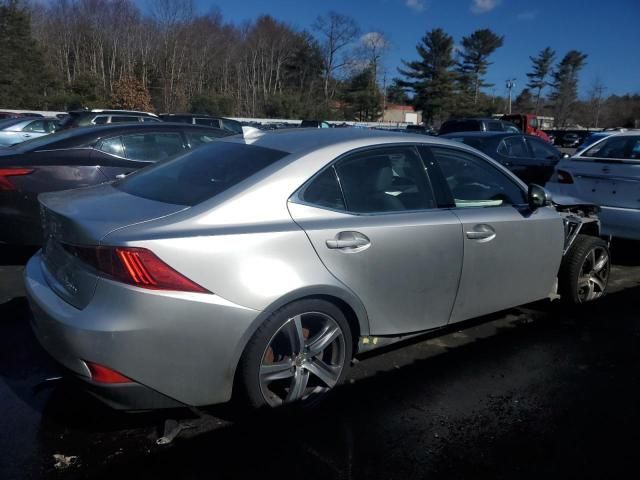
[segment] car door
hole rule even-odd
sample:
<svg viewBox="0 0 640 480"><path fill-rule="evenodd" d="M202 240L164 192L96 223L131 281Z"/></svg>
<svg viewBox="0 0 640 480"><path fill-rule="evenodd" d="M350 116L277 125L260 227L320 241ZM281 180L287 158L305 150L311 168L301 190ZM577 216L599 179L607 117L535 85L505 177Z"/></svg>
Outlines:
<svg viewBox="0 0 640 480"><path fill-rule="evenodd" d="M577 156L571 158L569 163L575 187L575 196L582 199L607 207L632 208L636 209L640 208L640 134L634 135L623 134L610 136L589 148Z"/></svg>
<svg viewBox="0 0 640 480"><path fill-rule="evenodd" d="M368 313L371 333L377 335L395 335L430 329L447 324L456 293L462 264L462 241L460 221L453 212L437 208L425 169L415 147L405 145L372 148L347 154L310 180L291 200L289 206L292 217L305 231L319 257L330 272L361 299Z"/></svg>
<svg viewBox="0 0 640 480"><path fill-rule="evenodd" d="M453 198L454 208L450 209L461 221L464 246L464 260L458 293L451 317L453 323L544 298L552 292L562 256L564 241L563 220L551 206L531 211L527 205L527 197L523 187L509 175L487 159L461 149L435 146L423 149L423 155L433 159L440 167L445 180L441 184Z"/></svg>
<svg viewBox="0 0 640 480"><path fill-rule="evenodd" d="M22 131L20 135L22 141L28 140L32 138L40 137L46 135L50 133L47 128L47 121L42 119L36 120L30 122L22 128Z"/></svg>

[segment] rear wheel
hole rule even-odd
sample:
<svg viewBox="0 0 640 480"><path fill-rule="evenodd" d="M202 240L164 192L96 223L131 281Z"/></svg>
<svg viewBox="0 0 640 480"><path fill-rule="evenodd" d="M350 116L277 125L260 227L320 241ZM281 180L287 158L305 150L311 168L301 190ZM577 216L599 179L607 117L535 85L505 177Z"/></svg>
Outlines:
<svg viewBox="0 0 640 480"><path fill-rule="evenodd" d="M241 387L248 403L254 407L275 407L294 402L309 404L318 402L334 387L342 381L352 356L352 339L348 323L342 311L332 303L323 300L309 299L293 303L273 313L256 332L249 343L241 361L240 370Z"/></svg>
<svg viewBox="0 0 640 480"><path fill-rule="evenodd" d="M578 304L586 303L602 297L606 292L611 266L610 255L607 243L602 238L586 235L578 235L563 259L559 275L559 292L562 299L571 303Z"/></svg>

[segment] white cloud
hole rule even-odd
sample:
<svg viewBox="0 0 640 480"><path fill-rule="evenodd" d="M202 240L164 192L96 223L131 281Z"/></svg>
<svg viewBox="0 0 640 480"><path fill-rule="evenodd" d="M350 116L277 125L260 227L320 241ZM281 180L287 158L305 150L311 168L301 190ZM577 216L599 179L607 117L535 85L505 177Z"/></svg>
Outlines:
<svg viewBox="0 0 640 480"><path fill-rule="evenodd" d="M472 0L472 4L470 8L472 13L477 14L481 14L489 12L496 8L501 2L501 0Z"/></svg>
<svg viewBox="0 0 640 480"><path fill-rule="evenodd" d="M417 12L419 12L423 11L425 7L424 2L424 0L405 0L405 5L409 8Z"/></svg>
<svg viewBox="0 0 640 480"><path fill-rule="evenodd" d="M363 34L360 39L360 43L371 48L375 48L382 49L387 46L387 42L383 34L379 32L374 31Z"/></svg>
<svg viewBox="0 0 640 480"><path fill-rule="evenodd" d="M535 20L538 16L539 12L538 10L532 10L530 11L526 11L519 13L516 17L517 20L524 21L531 21Z"/></svg>

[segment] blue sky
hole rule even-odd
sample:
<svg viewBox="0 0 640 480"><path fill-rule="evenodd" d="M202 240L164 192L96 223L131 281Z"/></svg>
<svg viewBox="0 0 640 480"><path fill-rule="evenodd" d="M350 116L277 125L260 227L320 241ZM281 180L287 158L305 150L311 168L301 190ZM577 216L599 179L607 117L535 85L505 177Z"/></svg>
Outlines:
<svg viewBox="0 0 640 480"><path fill-rule="evenodd" d="M479 28L489 28L506 37L504 46L494 54L487 80L495 84L494 94L505 94L505 79L516 77L517 93L524 87L530 66L529 56L536 55L542 48L549 46L556 50L559 58L572 48L588 53L587 65L581 75L580 92L583 96L598 78L607 86L606 94L640 93L640 0L364 0L196 0L199 11L204 12L215 6L220 10L225 20L237 24L265 13L299 28L309 28L317 16L332 10L352 16L364 32L381 29L390 40L391 46L385 60L389 78L398 75L396 68L401 64L401 59L416 59L415 45L428 29L440 27L453 36L455 41Z"/></svg>

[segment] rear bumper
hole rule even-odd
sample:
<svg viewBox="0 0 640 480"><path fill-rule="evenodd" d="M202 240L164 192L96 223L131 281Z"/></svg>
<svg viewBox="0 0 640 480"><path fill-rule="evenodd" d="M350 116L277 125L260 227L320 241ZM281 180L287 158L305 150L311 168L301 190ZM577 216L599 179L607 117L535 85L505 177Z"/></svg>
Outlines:
<svg viewBox="0 0 640 480"><path fill-rule="evenodd" d="M33 313L32 328L39 342L54 359L80 379L91 393L115 408L133 410L172 407L183 405L198 406L225 402L231 398L235 368L260 312L230 303L214 295L148 291L102 279L98 283L94 297L85 309L76 309L54 293L46 282L40 255L36 254L25 267L25 286ZM99 384L92 381L85 361L95 362L117 371L136 382L131 384Z"/></svg>

